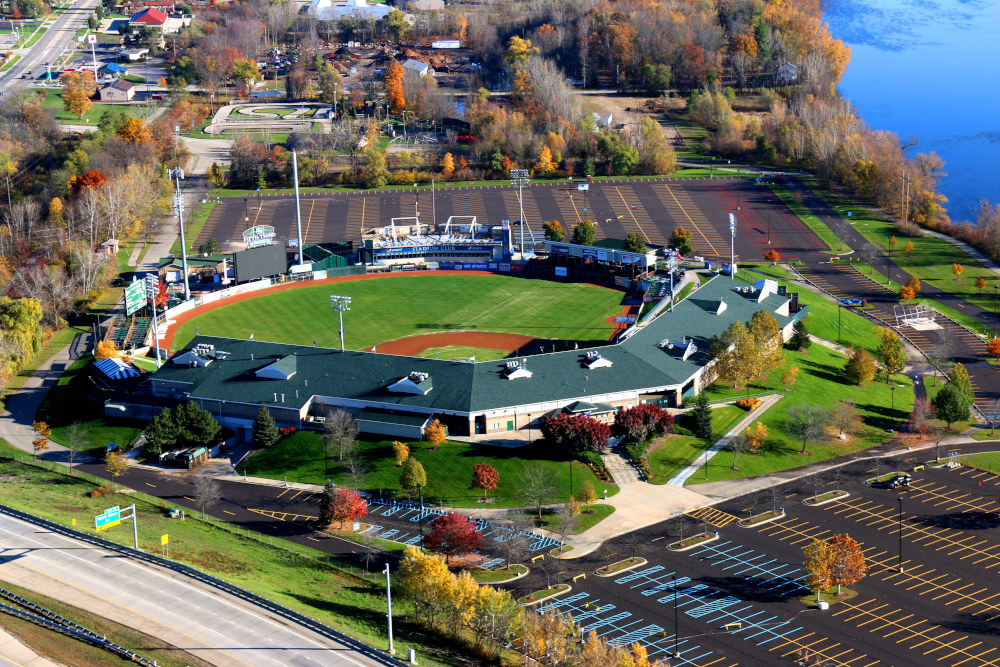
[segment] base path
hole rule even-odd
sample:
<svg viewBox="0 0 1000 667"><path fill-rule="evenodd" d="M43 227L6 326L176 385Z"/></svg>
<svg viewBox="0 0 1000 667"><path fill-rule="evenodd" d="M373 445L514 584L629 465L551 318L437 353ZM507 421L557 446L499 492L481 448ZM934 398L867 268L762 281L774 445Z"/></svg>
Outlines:
<svg viewBox="0 0 1000 667"><path fill-rule="evenodd" d="M451 346L476 347L531 354L537 352L542 341L530 336L515 334L487 332L444 332L407 337L378 344L376 348L379 353L407 356L417 356L426 349Z"/></svg>

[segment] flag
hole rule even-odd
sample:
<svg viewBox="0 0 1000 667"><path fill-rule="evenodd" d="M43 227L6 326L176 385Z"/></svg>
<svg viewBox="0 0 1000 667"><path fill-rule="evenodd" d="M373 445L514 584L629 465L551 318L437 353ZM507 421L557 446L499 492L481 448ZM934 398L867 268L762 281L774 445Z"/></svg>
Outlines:
<svg viewBox="0 0 1000 667"><path fill-rule="evenodd" d="M196 335L200 334L199 333L199 329L197 328L195 328L194 333Z"/></svg>

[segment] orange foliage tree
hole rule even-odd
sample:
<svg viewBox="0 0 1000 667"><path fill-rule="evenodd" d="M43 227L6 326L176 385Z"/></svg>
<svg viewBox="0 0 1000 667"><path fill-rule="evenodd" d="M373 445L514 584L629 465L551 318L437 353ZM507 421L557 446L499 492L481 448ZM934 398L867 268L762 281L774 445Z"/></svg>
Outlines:
<svg viewBox="0 0 1000 667"><path fill-rule="evenodd" d="M977 289L981 292L986 286L986 281L984 277L980 276L976 278L975 285Z"/></svg>
<svg viewBox="0 0 1000 667"><path fill-rule="evenodd" d="M780 253L776 250L772 248L765 252L764 257L767 261L776 262L780 260Z"/></svg>
<svg viewBox="0 0 1000 667"><path fill-rule="evenodd" d="M957 263L953 263L952 267L952 271L958 280L964 271L964 267Z"/></svg>
<svg viewBox="0 0 1000 667"><path fill-rule="evenodd" d="M993 338L987 342L987 352L992 355L996 357L1000 358L1000 338Z"/></svg>
<svg viewBox="0 0 1000 667"><path fill-rule="evenodd" d="M428 426L425 430L424 436L427 441L432 445L432 449L436 449L445 441L447 434L445 427L439 420L435 419Z"/></svg>
<svg viewBox="0 0 1000 667"><path fill-rule="evenodd" d="M865 561L863 552L858 542L846 534L836 534L828 540L830 553L829 570L829 583L837 586L837 595L841 594L841 585L851 586L861 580L868 573L868 567Z"/></svg>
<svg viewBox="0 0 1000 667"><path fill-rule="evenodd" d="M915 294L913 289L908 286L901 286L899 293L899 298L904 301L911 300L915 298Z"/></svg>
<svg viewBox="0 0 1000 667"><path fill-rule="evenodd" d="M391 111L394 113L399 113L406 107L406 100L403 85L404 71L401 65L397 62L392 62L387 68L385 78L386 89Z"/></svg>
<svg viewBox="0 0 1000 667"><path fill-rule="evenodd" d="M452 153L449 152L445 154L442 163L442 173L445 178L449 178L454 174L455 168L455 162Z"/></svg>
<svg viewBox="0 0 1000 667"><path fill-rule="evenodd" d="M121 139L132 144L137 144L147 142L152 140L152 133L148 124L141 118L131 116L120 126L117 132L117 136Z"/></svg>

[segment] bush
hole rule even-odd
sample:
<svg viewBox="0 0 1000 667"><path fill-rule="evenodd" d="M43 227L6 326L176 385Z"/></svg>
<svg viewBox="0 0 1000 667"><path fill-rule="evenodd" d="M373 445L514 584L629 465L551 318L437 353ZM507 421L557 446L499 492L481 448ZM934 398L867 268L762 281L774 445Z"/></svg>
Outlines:
<svg viewBox="0 0 1000 667"><path fill-rule="evenodd" d="M604 465L603 460L599 454L595 451L583 450L578 453L578 459L588 465L600 481L611 483L613 481L610 475Z"/></svg>
<svg viewBox="0 0 1000 667"><path fill-rule="evenodd" d="M907 221L899 220L894 224L894 228L897 234L908 237L918 238L924 236L924 231L915 223L911 221Z"/></svg>
<svg viewBox="0 0 1000 667"><path fill-rule="evenodd" d="M647 444L643 443L632 442L626 445L626 450L630 457L634 462L639 463L645 454Z"/></svg>
<svg viewBox="0 0 1000 667"><path fill-rule="evenodd" d="M761 400L758 398L748 398L744 399L740 399L735 402L735 405L749 412L751 412L755 409L761 404Z"/></svg>
<svg viewBox="0 0 1000 667"><path fill-rule="evenodd" d="M104 485L92 490L87 495L92 498L98 498L115 493L116 492L114 487L110 485Z"/></svg>

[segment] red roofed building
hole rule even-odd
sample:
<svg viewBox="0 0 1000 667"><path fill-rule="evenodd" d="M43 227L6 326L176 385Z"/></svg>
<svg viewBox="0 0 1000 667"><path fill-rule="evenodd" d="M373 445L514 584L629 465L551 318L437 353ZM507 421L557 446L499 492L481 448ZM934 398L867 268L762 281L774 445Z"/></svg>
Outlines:
<svg viewBox="0 0 1000 667"><path fill-rule="evenodd" d="M147 8L131 16L129 21L130 25L142 25L160 27L162 28L166 23L168 17L166 13L155 8Z"/></svg>

